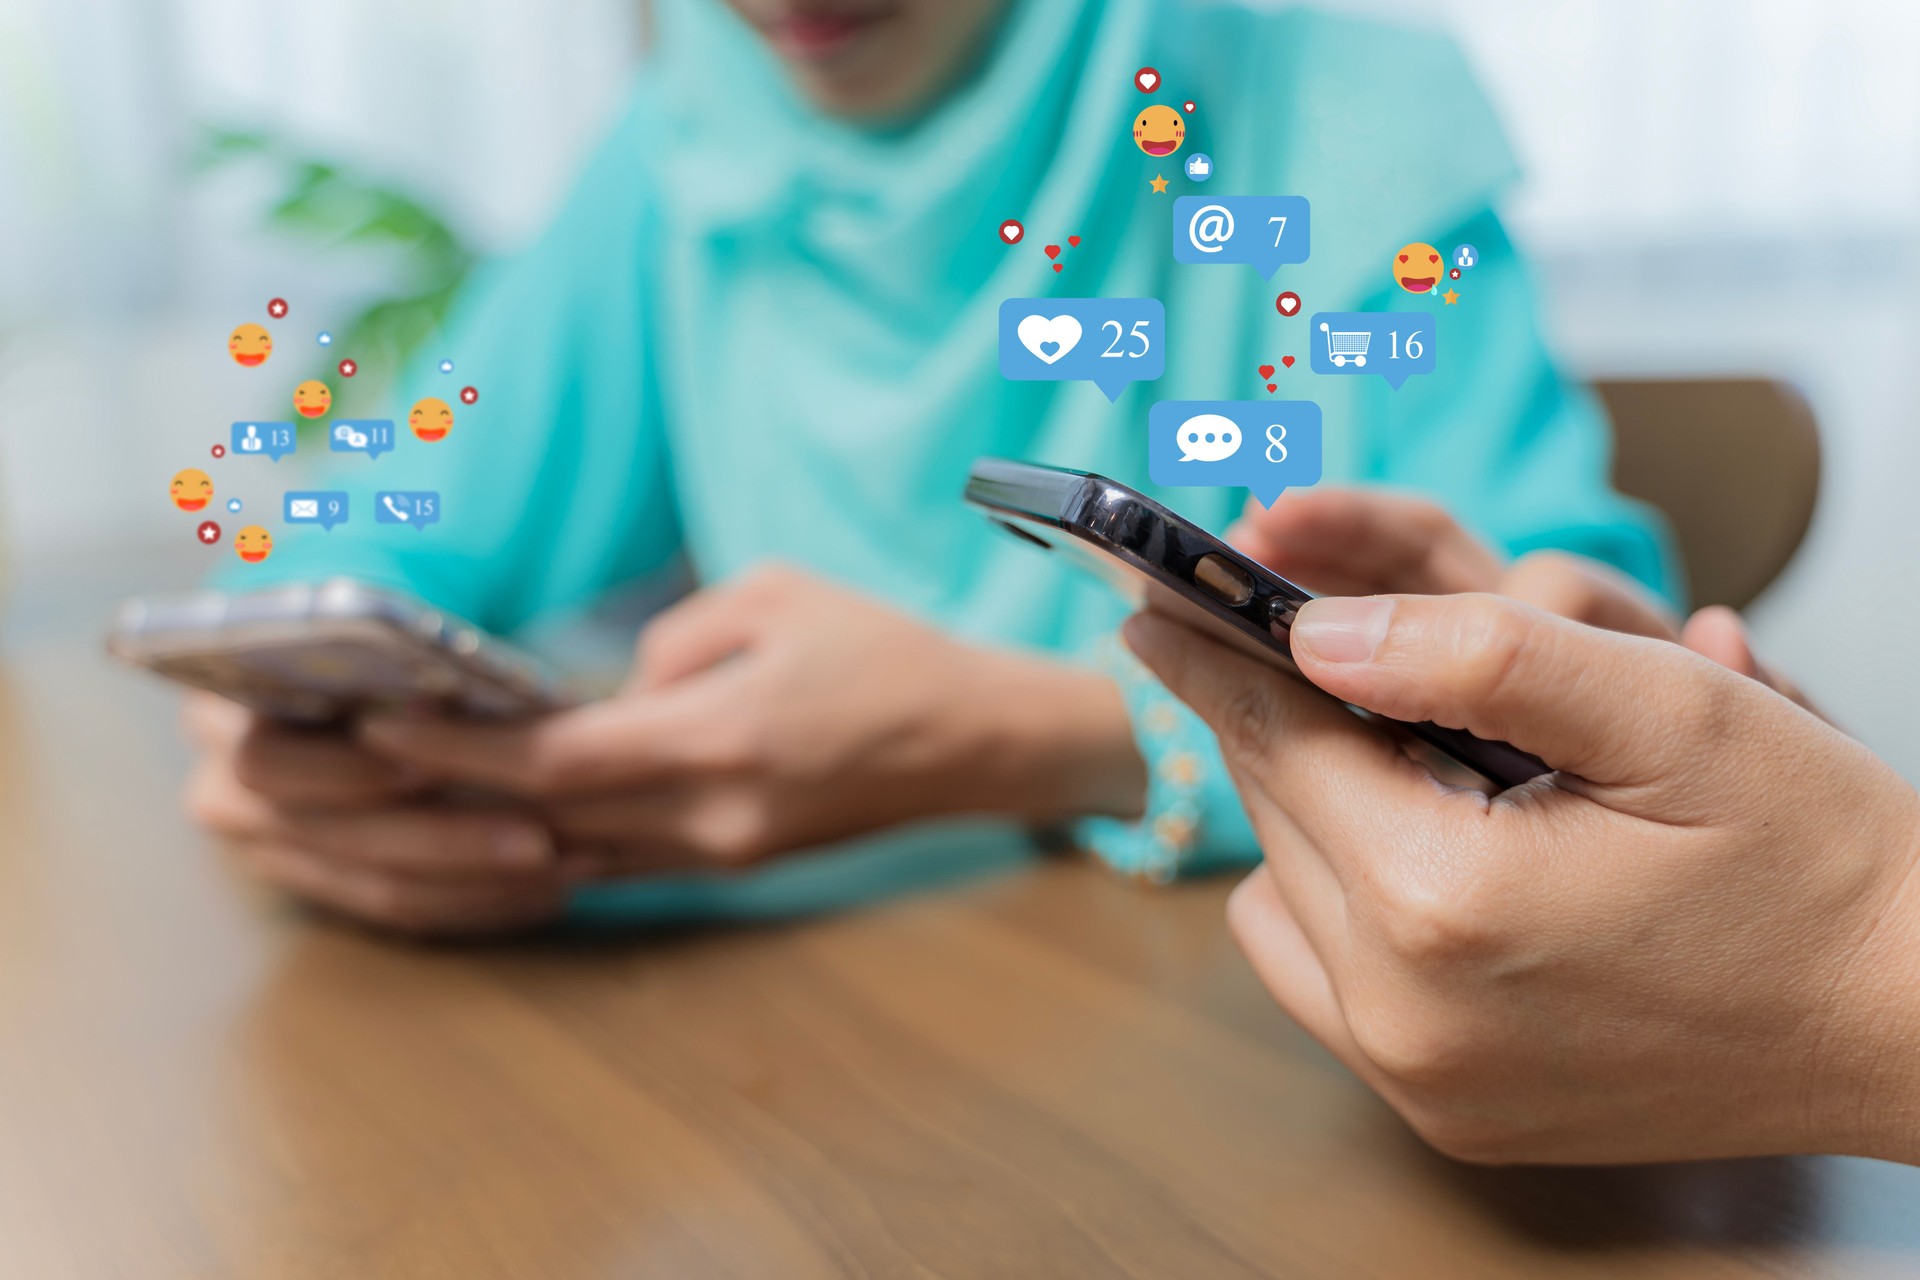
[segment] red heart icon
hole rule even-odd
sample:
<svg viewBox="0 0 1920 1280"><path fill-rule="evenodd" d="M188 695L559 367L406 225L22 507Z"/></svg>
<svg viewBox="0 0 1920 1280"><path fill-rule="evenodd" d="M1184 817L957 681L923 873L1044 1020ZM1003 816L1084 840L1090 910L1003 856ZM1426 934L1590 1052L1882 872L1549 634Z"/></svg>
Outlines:
<svg viewBox="0 0 1920 1280"><path fill-rule="evenodd" d="M1059 245L1055 244L1049 244L1044 247L1044 252L1049 259L1054 259L1058 257L1061 251Z"/></svg>
<svg viewBox="0 0 1920 1280"><path fill-rule="evenodd" d="M1270 382L1266 384L1266 389L1271 393L1277 390L1277 384Z"/></svg>
<svg viewBox="0 0 1920 1280"><path fill-rule="evenodd" d="M1004 241L1009 245L1017 243L1024 236L1024 226L1017 220L1009 219L1001 224L1000 233Z"/></svg>
<svg viewBox="0 0 1920 1280"><path fill-rule="evenodd" d="M1301 301L1297 294L1290 290L1279 295L1276 299L1276 308L1281 314L1289 316L1296 314L1300 307Z"/></svg>
<svg viewBox="0 0 1920 1280"><path fill-rule="evenodd" d="M1196 108L1196 104L1191 100L1183 102L1183 108L1185 112L1191 114Z"/></svg>
<svg viewBox="0 0 1920 1280"><path fill-rule="evenodd" d="M1290 369L1295 362L1295 357L1289 355L1282 357L1282 364L1286 367Z"/></svg>
<svg viewBox="0 0 1920 1280"><path fill-rule="evenodd" d="M1071 246L1077 247L1081 241L1081 237L1077 235L1072 235L1068 237L1068 244Z"/></svg>
<svg viewBox="0 0 1920 1280"><path fill-rule="evenodd" d="M1135 80L1136 86L1141 92L1146 93L1152 92L1159 82L1159 75L1156 69L1149 66L1140 68L1136 73Z"/></svg>
<svg viewBox="0 0 1920 1280"><path fill-rule="evenodd" d="M1274 371L1274 365L1267 364L1258 367L1258 371L1262 379L1272 378Z"/></svg>

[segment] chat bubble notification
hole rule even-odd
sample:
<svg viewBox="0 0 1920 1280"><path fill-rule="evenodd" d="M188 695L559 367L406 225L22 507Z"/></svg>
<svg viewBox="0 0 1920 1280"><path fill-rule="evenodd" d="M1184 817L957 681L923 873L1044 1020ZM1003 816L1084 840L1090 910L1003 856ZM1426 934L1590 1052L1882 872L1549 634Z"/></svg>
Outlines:
<svg viewBox="0 0 1920 1280"><path fill-rule="evenodd" d="M1311 318L1309 332L1312 371L1318 374L1347 375L1379 375L1397 391L1411 375L1433 373L1437 357L1437 336L1435 316L1427 312L1365 312L1361 313L1317 313Z"/></svg>
<svg viewBox="0 0 1920 1280"><path fill-rule="evenodd" d="M320 526L326 531L349 520L349 497L345 491L288 491L284 496L283 519L289 525L307 524Z"/></svg>
<svg viewBox="0 0 1920 1280"><path fill-rule="evenodd" d="M1166 401L1154 404L1149 413L1149 475L1156 485L1171 487L1244 487L1264 504L1271 505L1286 488L1317 484L1322 474L1322 413L1312 401L1258 401L1236 402Z"/></svg>
<svg viewBox="0 0 1920 1280"><path fill-rule="evenodd" d="M294 424L290 422L237 422L232 424L229 448L232 455L238 457L267 457L276 462L281 458L296 451L297 443Z"/></svg>
<svg viewBox="0 0 1920 1280"><path fill-rule="evenodd" d="M329 433L330 447L333 452L363 452L371 459L394 448L394 422L390 420L353 420L343 419L332 422Z"/></svg>
<svg viewBox="0 0 1920 1280"><path fill-rule="evenodd" d="M1212 197L1184 196L1173 201L1173 253L1176 261L1189 264L1244 264L1252 267L1266 280L1281 266L1306 262L1310 252L1310 206L1307 198L1295 196L1234 196Z"/></svg>
<svg viewBox="0 0 1920 1280"><path fill-rule="evenodd" d="M1133 382L1159 380L1165 369L1165 310L1160 300L1151 298L1018 298L1005 301L1000 308L999 345L1001 374L1010 380L1091 381L1112 401Z"/></svg>

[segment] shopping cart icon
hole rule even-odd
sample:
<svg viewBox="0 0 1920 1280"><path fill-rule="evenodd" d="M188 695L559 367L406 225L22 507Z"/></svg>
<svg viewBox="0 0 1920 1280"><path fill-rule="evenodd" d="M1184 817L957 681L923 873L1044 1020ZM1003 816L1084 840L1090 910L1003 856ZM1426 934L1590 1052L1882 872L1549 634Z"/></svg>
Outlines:
<svg viewBox="0 0 1920 1280"><path fill-rule="evenodd" d="M1327 334L1328 354L1331 361L1336 367L1344 367L1350 358L1356 368L1366 366L1371 334L1367 331L1333 331L1325 321L1318 326L1322 332Z"/></svg>

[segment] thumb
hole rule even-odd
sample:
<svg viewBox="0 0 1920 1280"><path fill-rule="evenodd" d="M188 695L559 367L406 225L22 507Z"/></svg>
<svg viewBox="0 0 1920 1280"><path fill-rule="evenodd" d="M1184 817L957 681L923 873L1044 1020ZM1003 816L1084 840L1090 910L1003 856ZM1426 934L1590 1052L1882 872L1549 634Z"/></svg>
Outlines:
<svg viewBox="0 0 1920 1280"><path fill-rule="evenodd" d="M1591 782L1624 787L1663 780L1692 765L1725 733L1742 681L1672 643L1589 628L1499 596L1471 594L1439 597L1397 596L1315 600L1302 607L1290 632L1293 656L1308 680L1349 703L1404 721L1428 721L1510 743Z"/></svg>

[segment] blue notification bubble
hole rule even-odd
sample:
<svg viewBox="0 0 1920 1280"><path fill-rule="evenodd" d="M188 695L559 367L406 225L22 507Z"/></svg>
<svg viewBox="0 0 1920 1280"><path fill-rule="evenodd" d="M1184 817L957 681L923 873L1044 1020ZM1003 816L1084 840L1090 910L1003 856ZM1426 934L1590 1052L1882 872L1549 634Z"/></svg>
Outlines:
<svg viewBox="0 0 1920 1280"><path fill-rule="evenodd" d="M436 491L385 491L376 493L374 511L377 523L406 525L423 531L427 525L438 523L441 517L440 493Z"/></svg>
<svg viewBox="0 0 1920 1280"><path fill-rule="evenodd" d="M349 520L349 497L345 491L287 491L284 497L283 518L288 525L317 524L327 531Z"/></svg>
<svg viewBox="0 0 1920 1280"><path fill-rule="evenodd" d="M1309 322L1311 368L1316 374L1357 375L1378 374L1396 391L1412 375L1432 373L1437 359L1437 333L1435 317L1430 312L1363 312L1355 313L1316 313Z"/></svg>
<svg viewBox="0 0 1920 1280"><path fill-rule="evenodd" d="M330 427L330 447L333 452L364 452L371 459L394 448L394 422L390 420L335 420Z"/></svg>
<svg viewBox="0 0 1920 1280"><path fill-rule="evenodd" d="M230 451L234 456L247 457L266 456L276 462L296 450L297 442L294 424L289 422L236 422L231 425Z"/></svg>
<svg viewBox="0 0 1920 1280"><path fill-rule="evenodd" d="M999 312L999 344L1001 375L1011 380L1090 380L1113 401L1132 382L1158 380L1165 370L1165 309L1155 298L1017 298L1004 301Z"/></svg>
<svg viewBox="0 0 1920 1280"><path fill-rule="evenodd" d="M1214 197L1186 196L1174 200L1172 224L1174 260L1191 264L1245 264L1253 267L1268 280L1281 265L1303 263L1310 255L1310 206L1307 198L1295 196L1250 196Z"/></svg>
<svg viewBox="0 0 1920 1280"><path fill-rule="evenodd" d="M1152 405L1149 415L1149 475L1155 484L1168 487L1245 487L1264 504L1271 505L1286 488L1314 485L1322 476L1322 415L1319 405L1310 401L1163 401Z"/></svg>

